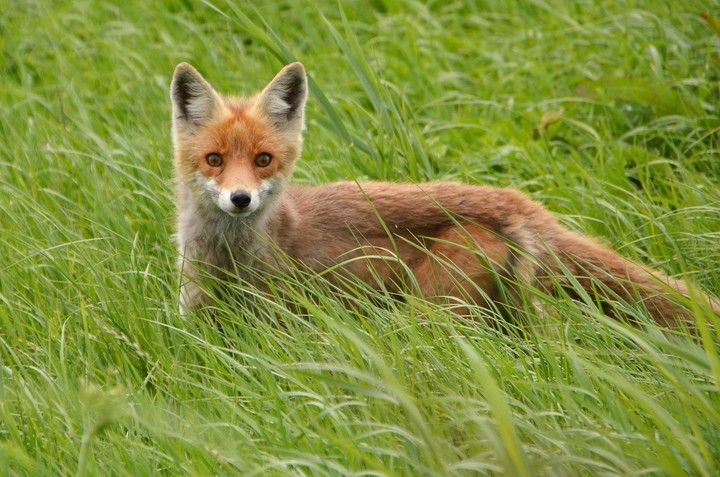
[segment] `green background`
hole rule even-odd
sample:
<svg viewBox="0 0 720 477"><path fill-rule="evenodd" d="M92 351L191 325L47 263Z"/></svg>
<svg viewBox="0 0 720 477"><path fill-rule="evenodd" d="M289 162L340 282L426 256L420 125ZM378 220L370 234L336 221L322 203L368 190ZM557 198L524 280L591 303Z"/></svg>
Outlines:
<svg viewBox="0 0 720 477"><path fill-rule="evenodd" d="M189 61L221 92L246 94L263 87L286 62L302 60L311 80L305 148L294 182L315 185L339 179L413 181L444 179L519 188L546 205L571 229L600 237L623 254L720 295L720 189L719 126L720 6L700 1L369 1L182 2L0 1L0 475L441 475L717 475L720 471L719 335L706 327L699 338L652 329L638 330L606 319L587 301L538 296L551 311L524 310L538 326L501 334L485 323L464 321L416 298L406 306L381 297L339 301L320 281L287 279L297 293L289 299L306 311L271 300L259 320L246 310L224 309L225 332L193 315L186 321L177 314L169 83L175 63ZM718 319L698 313L699 322L718 326Z"/></svg>

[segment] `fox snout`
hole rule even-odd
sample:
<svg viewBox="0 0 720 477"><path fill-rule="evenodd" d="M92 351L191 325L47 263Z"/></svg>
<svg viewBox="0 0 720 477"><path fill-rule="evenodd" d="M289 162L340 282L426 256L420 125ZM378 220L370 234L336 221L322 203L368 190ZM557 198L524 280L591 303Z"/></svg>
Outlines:
<svg viewBox="0 0 720 477"><path fill-rule="evenodd" d="M240 211L241 211L250 205L252 201L251 195L246 192L242 190L238 190L230 193L230 200L233 205Z"/></svg>
<svg viewBox="0 0 720 477"><path fill-rule="evenodd" d="M261 200L258 191L249 191L242 189L229 190L225 189L220 191L217 197L218 206L225 212L234 216L246 216L254 212L259 208Z"/></svg>

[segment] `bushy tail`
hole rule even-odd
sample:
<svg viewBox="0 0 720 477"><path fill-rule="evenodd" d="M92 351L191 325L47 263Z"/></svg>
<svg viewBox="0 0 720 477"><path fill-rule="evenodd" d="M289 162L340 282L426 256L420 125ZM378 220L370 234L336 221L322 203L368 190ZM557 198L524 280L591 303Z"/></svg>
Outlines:
<svg viewBox="0 0 720 477"><path fill-rule="evenodd" d="M579 284L590 294L597 293L610 301L624 300L628 302L642 302L658 324L670 328L677 328L682 321L690 329L696 329L695 315L688 306L688 300L683 304L673 289L686 297L690 294L685 282L668 278L660 272L634 263L590 238L562 229L550 245L555 257L550 257L554 264L546 263L562 277L564 272L574 276ZM703 309L711 308L716 314L720 315L720 302L701 293L691 295ZM577 294L570 283L565 280L566 288L571 294ZM612 316L612 311L608 305L605 310ZM563 267L558 266L558 258Z"/></svg>

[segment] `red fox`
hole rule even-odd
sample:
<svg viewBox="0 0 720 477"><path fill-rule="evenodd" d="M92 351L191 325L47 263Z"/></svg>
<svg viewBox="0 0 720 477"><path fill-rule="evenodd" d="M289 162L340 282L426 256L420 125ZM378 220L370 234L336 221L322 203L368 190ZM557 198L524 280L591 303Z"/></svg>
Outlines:
<svg viewBox="0 0 720 477"><path fill-rule="evenodd" d="M373 286L396 292L412 289L431 301L458 300L486 306L507 298L498 277L547 289L565 287L572 296L577 296L578 284L592 295L599 293L608 304L614 300L642 301L658 324L673 328L681 322L692 325L694 315L672 298L671 288L687 296L686 284L631 262L595 241L564 228L547 210L517 190L446 182L415 184L341 182L317 187L290 186L290 177L301 152L308 85L303 65L295 62L284 67L262 91L249 98L222 97L191 65L182 62L175 70L171 86L177 193L177 236L181 277L181 313L205 305L208 299L199 279L205 273L225 280L233 276L262 288L262 268L273 262L276 249L313 271L321 272L334 267ZM720 313L718 302L701 294L700 305Z"/></svg>

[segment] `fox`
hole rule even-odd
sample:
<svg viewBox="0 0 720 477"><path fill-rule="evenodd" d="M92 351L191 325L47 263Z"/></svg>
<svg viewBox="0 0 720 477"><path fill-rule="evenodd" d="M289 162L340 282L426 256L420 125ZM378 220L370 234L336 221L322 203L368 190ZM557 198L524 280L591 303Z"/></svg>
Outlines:
<svg viewBox="0 0 720 477"><path fill-rule="evenodd" d="M201 277L240 281L265 290L267 277L279 263L278 251L313 273L357 279L375 289L399 293L410 290L431 302L457 304L458 314L468 313L467 304L491 307L513 298L512 287L524 283L544 290L563 289L573 298L579 298L579 287L602 303L602 309L611 315L614 301L641 302L656 323L665 328L692 327L695 317L690 302L720 315L719 301L702 292L690 291L687 284L625 258L597 240L575 232L564 226L542 205L516 189L442 181L411 183L345 181L312 187L291 184L291 176L302 151L308 83L304 66L297 61L284 67L263 89L251 96L227 96L217 92L194 67L186 63L177 64L170 84L177 213L176 238L178 249L181 315L209 306L209 293Z"/></svg>

